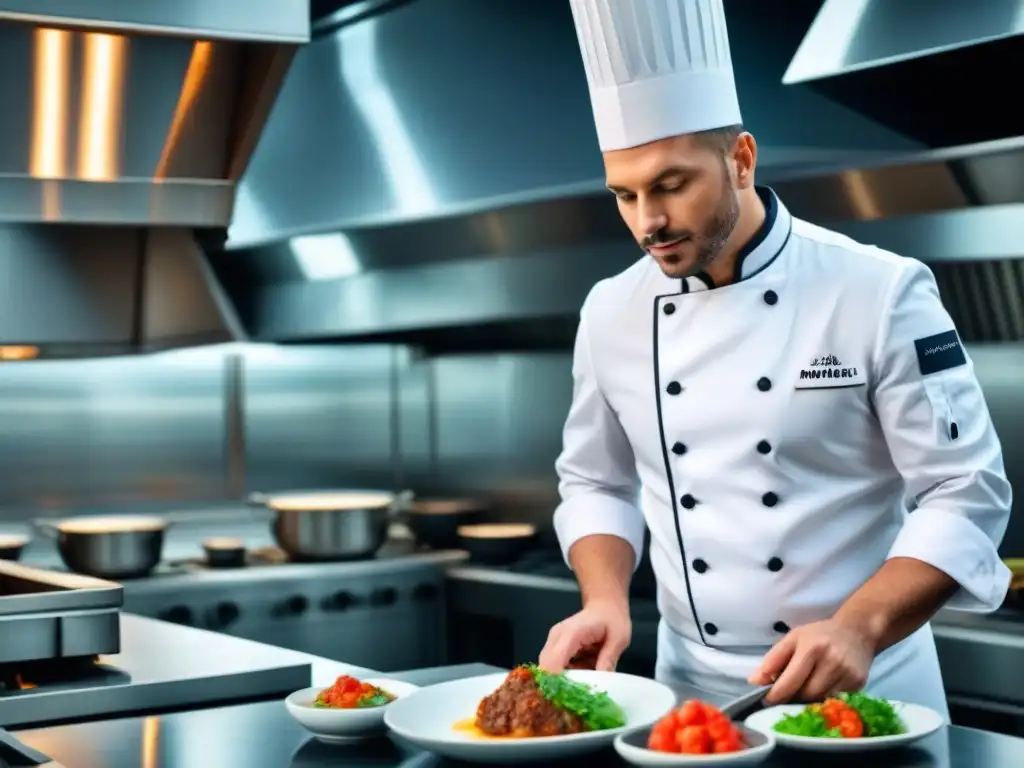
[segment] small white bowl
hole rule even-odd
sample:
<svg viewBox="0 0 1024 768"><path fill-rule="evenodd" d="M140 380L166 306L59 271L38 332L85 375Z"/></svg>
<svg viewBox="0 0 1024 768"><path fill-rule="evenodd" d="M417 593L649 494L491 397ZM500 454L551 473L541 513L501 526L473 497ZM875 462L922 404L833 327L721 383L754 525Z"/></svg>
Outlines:
<svg viewBox="0 0 1024 768"><path fill-rule="evenodd" d="M646 745L652 728L648 727L621 734L615 739L614 746L615 750L625 761L637 766L651 767L672 766L679 768L706 768L750 766L759 765L769 757L777 744L773 732L760 732L736 722L748 746L737 752L714 754L687 754L665 753L647 749Z"/></svg>
<svg viewBox="0 0 1024 768"><path fill-rule="evenodd" d="M318 695L329 686L318 686L297 691L286 697L285 704L290 715L320 741L331 744L342 744L365 739L384 732L384 713L391 704L355 709L326 708L313 706ZM418 686L393 679L374 678L361 681L382 689L400 699L417 691Z"/></svg>

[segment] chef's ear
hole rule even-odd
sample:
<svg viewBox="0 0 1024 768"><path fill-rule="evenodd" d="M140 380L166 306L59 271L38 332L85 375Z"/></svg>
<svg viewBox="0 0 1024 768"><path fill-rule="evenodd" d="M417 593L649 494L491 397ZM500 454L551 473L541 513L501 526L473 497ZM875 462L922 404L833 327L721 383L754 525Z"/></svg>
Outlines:
<svg viewBox="0 0 1024 768"><path fill-rule="evenodd" d="M757 147L755 139L749 132L743 131L737 137L732 150L732 164L736 187L741 190L754 186L754 175L757 157Z"/></svg>

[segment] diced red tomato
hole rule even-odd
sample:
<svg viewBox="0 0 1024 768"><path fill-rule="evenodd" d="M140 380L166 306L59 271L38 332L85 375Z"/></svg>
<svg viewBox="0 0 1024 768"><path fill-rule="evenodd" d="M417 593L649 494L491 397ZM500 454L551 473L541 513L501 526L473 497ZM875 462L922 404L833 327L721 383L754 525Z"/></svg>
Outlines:
<svg viewBox="0 0 1024 768"><path fill-rule="evenodd" d="M317 698L318 703L325 707L349 709L358 707L362 699L374 695L377 690L374 686L364 683L353 677L344 675L337 678L334 684L321 692Z"/></svg>
<svg viewBox="0 0 1024 768"><path fill-rule="evenodd" d="M706 710L702 702L694 700L688 700L677 710L676 715L678 722L681 727L704 724L706 720Z"/></svg>
<svg viewBox="0 0 1024 768"><path fill-rule="evenodd" d="M838 699L826 699L820 706L818 710L830 728L839 728L841 735L845 738L858 738L863 736L864 724L858 713L846 703Z"/></svg>
<svg viewBox="0 0 1024 768"><path fill-rule="evenodd" d="M713 745L713 741L705 726L701 725L689 725L681 728L677 733L677 739L679 746L679 752L687 754L709 754Z"/></svg>
<svg viewBox="0 0 1024 768"><path fill-rule="evenodd" d="M720 739L714 740L714 747L713 751L716 753L728 753L741 751L745 747L738 730L734 729L730 734Z"/></svg>
<svg viewBox="0 0 1024 768"><path fill-rule="evenodd" d="M690 699L673 712L668 713L653 727L648 742L648 748L654 751L693 754L708 754L740 751L745 748L739 729L716 706Z"/></svg>
<svg viewBox="0 0 1024 768"><path fill-rule="evenodd" d="M675 729L662 729L660 730L654 729L651 734L648 741L648 749L655 751L669 753L676 753L679 752Z"/></svg>

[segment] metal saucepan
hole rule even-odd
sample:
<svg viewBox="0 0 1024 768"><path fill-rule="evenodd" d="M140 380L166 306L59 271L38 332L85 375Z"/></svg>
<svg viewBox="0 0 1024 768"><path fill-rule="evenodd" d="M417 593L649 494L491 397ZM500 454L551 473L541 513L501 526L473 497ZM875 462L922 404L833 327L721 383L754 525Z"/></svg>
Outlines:
<svg viewBox="0 0 1024 768"><path fill-rule="evenodd" d="M55 536L59 553L66 566L74 572L112 580L135 578L147 575L160 563L165 533L171 523L165 518L150 516L121 516L99 517L90 516L67 519L55 522L36 520L36 524L43 532Z"/></svg>
<svg viewBox="0 0 1024 768"><path fill-rule="evenodd" d="M19 560L23 550L30 540L28 536L20 534L0 534L0 560L13 561Z"/></svg>
<svg viewBox="0 0 1024 768"><path fill-rule="evenodd" d="M270 528L277 543L292 560L311 561L358 559L373 556L387 540L389 525L403 517L414 496L409 490L398 494L384 491L363 491L347 490L273 494L255 494L249 497L249 503L266 507L276 513Z"/></svg>
<svg viewBox="0 0 1024 768"><path fill-rule="evenodd" d="M406 522L418 542L436 550L454 549L459 548L458 528L473 522L477 516L486 511L487 505L480 500L468 498L433 498L431 499L417 499L411 506Z"/></svg>
<svg viewBox="0 0 1024 768"><path fill-rule="evenodd" d="M514 523L487 523L461 526L457 530L460 548L469 552L471 560L490 565L507 565L518 559L536 542L537 530L534 525Z"/></svg>

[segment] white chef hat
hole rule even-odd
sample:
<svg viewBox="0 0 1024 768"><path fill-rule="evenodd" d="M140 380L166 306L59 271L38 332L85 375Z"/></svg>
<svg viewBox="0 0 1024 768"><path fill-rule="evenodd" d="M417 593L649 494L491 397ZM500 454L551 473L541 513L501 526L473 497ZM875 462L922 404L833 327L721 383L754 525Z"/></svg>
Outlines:
<svg viewBox="0 0 1024 768"><path fill-rule="evenodd" d="M735 125L742 123L734 79L722 0L570 0L585 68L601 151L634 147L668 137Z"/></svg>

